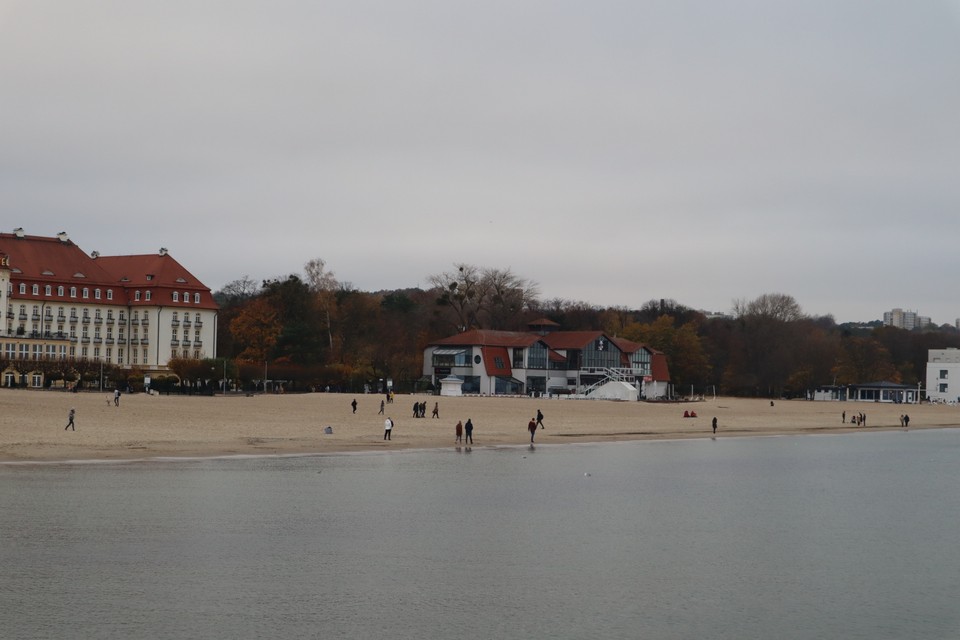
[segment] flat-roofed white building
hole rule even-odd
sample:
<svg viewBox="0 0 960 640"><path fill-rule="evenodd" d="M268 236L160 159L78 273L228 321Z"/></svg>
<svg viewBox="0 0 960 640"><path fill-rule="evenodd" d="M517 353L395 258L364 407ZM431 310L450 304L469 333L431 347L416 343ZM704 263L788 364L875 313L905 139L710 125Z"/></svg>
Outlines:
<svg viewBox="0 0 960 640"><path fill-rule="evenodd" d="M929 349L926 376L926 384L927 396L931 401L946 402L960 402L960 349L952 348L945 349Z"/></svg>

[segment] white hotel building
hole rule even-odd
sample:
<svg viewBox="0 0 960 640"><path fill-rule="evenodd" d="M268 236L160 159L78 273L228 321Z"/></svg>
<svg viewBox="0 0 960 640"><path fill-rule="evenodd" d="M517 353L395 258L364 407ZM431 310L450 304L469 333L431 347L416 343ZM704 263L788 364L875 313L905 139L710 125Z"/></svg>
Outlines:
<svg viewBox="0 0 960 640"><path fill-rule="evenodd" d="M166 371L168 360L177 357L201 359L216 357L216 329L218 309L210 290L164 250L148 255L100 256L97 252L87 255L62 232L55 237L28 236L20 228L11 233L0 233L0 308L6 311L4 322L0 323L0 360L4 387L16 380L35 386L43 386L42 366L31 372L30 362L57 360L86 360L157 373Z"/></svg>

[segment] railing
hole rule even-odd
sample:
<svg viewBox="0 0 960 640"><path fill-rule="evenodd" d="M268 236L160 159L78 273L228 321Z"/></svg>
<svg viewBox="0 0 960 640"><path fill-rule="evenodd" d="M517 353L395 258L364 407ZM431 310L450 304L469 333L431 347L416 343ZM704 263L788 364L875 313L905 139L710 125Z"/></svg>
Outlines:
<svg viewBox="0 0 960 640"><path fill-rule="evenodd" d="M171 321L171 326L174 327L178 327L181 325L180 324L179 320L175 319L174 319L172 320Z"/></svg>
<svg viewBox="0 0 960 640"><path fill-rule="evenodd" d="M82 318L82 324L89 324L91 319L90 318L85 316L85 317Z"/></svg>
<svg viewBox="0 0 960 640"><path fill-rule="evenodd" d="M103 319L100 317L95 317L94 319L94 323L98 325L102 324L103 323Z"/></svg>
<svg viewBox="0 0 960 640"><path fill-rule="evenodd" d="M193 321L196 328L200 328L203 326L203 322L200 320Z"/></svg>
<svg viewBox="0 0 960 640"><path fill-rule="evenodd" d="M131 318L130 323L132 325L139 325L139 319L137 318Z"/></svg>
<svg viewBox="0 0 960 640"><path fill-rule="evenodd" d="M140 344L143 345L148 345L149 343L149 339L147 338L143 338L140 340Z"/></svg>
<svg viewBox="0 0 960 640"><path fill-rule="evenodd" d="M106 324L111 325L115 324L114 323L114 318L108 316L106 319Z"/></svg>

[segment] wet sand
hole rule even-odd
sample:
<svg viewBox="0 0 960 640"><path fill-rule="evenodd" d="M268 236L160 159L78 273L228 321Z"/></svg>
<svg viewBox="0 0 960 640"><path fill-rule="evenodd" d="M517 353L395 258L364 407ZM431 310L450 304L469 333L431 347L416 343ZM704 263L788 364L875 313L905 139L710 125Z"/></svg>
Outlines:
<svg viewBox="0 0 960 640"><path fill-rule="evenodd" d="M691 403L648 403L589 400L400 395L378 415L382 395L342 394L191 396L123 395L117 408L110 394L0 389L0 461L50 461L239 455L302 454L453 447L456 421L474 421L474 447L529 444L528 422L541 408L546 428L536 432L536 444L712 437L711 418L718 418L717 437L851 432L901 428L900 414L910 414L910 429L960 427L960 407L928 404L914 405L850 402L770 401L719 397ZM427 402L427 418L412 418L414 401ZM64 431L70 407L76 408L76 431ZM385 416L395 420L391 441L383 441ZM865 428L850 425L851 416L861 411L868 417ZM430 418L435 401L439 403L439 419ZM697 418L683 418L684 411L696 411ZM350 406L355 397L359 405L355 415ZM843 410L847 415L846 423L840 422ZM332 427L332 434L323 433L326 426Z"/></svg>

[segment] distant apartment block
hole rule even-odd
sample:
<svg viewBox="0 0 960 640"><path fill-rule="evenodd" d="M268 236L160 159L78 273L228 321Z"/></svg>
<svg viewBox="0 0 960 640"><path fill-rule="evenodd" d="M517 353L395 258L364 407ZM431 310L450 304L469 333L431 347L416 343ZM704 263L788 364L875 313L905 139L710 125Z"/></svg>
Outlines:
<svg viewBox="0 0 960 640"><path fill-rule="evenodd" d="M900 308L895 308L890 311L883 313L883 325L890 326L907 330L912 330L922 328L932 323L931 318L926 316L920 316L914 311L906 311Z"/></svg>

